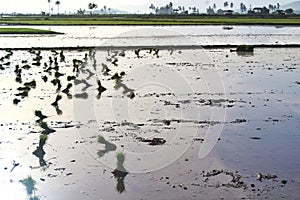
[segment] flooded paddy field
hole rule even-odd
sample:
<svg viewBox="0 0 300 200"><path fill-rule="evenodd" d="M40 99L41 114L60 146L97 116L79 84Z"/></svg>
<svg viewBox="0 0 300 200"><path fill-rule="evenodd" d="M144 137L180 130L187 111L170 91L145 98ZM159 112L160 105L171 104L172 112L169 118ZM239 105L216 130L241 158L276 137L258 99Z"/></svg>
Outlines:
<svg viewBox="0 0 300 200"><path fill-rule="evenodd" d="M37 50L30 48L26 50L0 50L1 101L0 106L0 182L3 198L10 199L38 198L43 199L254 199L299 199L300 174L299 145L300 139L299 130L300 122L299 103L300 71L299 48L255 48L253 53L238 53L226 48L204 49L186 49L182 48L170 49L148 48L144 46L134 49L127 46L119 49L111 48L100 48L64 50L59 49Z"/></svg>

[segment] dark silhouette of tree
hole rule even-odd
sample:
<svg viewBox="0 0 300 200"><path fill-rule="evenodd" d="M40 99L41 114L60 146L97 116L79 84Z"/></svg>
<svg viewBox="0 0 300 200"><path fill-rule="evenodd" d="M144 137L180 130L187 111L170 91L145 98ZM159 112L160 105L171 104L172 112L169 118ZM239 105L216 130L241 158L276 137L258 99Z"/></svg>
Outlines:
<svg viewBox="0 0 300 200"><path fill-rule="evenodd" d="M234 5L231 1L230 6L230 8L233 8Z"/></svg>
<svg viewBox="0 0 300 200"><path fill-rule="evenodd" d="M288 14L293 14L294 10L291 8L289 8L285 10L285 13Z"/></svg>
<svg viewBox="0 0 300 200"><path fill-rule="evenodd" d="M47 0L48 2L49 15L50 16L51 14L50 5L51 7L50 3L51 5L51 0Z"/></svg>
<svg viewBox="0 0 300 200"><path fill-rule="evenodd" d="M213 8L215 11L217 7L215 3L213 4Z"/></svg>
<svg viewBox="0 0 300 200"><path fill-rule="evenodd" d="M278 2L277 4L277 8L279 11L280 7L280 4Z"/></svg>
<svg viewBox="0 0 300 200"><path fill-rule="evenodd" d="M97 4L93 3L89 3L88 5L88 9L90 9L90 13L92 16L92 10L97 8L99 6Z"/></svg>
<svg viewBox="0 0 300 200"><path fill-rule="evenodd" d="M81 7L78 11L77 9L77 14L82 15L84 15L86 11L84 8L82 11Z"/></svg>
<svg viewBox="0 0 300 200"><path fill-rule="evenodd" d="M212 8L210 5L208 9L207 7L207 14L212 15L215 13L213 8Z"/></svg>
<svg viewBox="0 0 300 200"><path fill-rule="evenodd" d="M57 13L59 16L59 7L61 3L59 0L57 0L55 3L55 4L57 7Z"/></svg>
<svg viewBox="0 0 300 200"><path fill-rule="evenodd" d="M226 0L224 3L224 8L226 8L230 5L229 4Z"/></svg>
<svg viewBox="0 0 300 200"><path fill-rule="evenodd" d="M155 12L155 8L156 9L154 5L155 4L151 4L149 8Z"/></svg>
<svg viewBox="0 0 300 200"><path fill-rule="evenodd" d="M244 3L241 3L240 5L240 9L243 14L247 9Z"/></svg>
<svg viewBox="0 0 300 200"><path fill-rule="evenodd" d="M270 3L268 7L270 11L274 11L274 6L271 4Z"/></svg>

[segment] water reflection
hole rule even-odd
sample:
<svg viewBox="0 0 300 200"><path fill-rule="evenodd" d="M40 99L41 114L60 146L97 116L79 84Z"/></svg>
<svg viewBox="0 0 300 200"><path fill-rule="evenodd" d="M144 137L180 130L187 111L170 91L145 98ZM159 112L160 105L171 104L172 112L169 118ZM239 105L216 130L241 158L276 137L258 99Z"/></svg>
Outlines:
<svg viewBox="0 0 300 200"><path fill-rule="evenodd" d="M254 56L254 52L242 52L238 51L236 52L238 56L245 57L249 57Z"/></svg>
<svg viewBox="0 0 300 200"><path fill-rule="evenodd" d="M116 191L120 193L120 194L126 191L125 184L124 185L124 180L126 176L128 173L124 166L125 156L125 154L120 152L118 152L116 158L117 156L117 166L115 170L111 173L113 174L115 179L117 180Z"/></svg>
<svg viewBox="0 0 300 200"><path fill-rule="evenodd" d="M115 151L117 147L116 146L115 144L108 142L110 141L104 140L106 139L102 136L98 136L97 141L97 142L105 145L105 149L103 150L99 150L97 153L99 157L101 157L105 155L107 153L111 151Z"/></svg>
<svg viewBox="0 0 300 200"><path fill-rule="evenodd" d="M30 200L38 200L41 198L35 195L35 191L37 190L36 187L36 181L30 176L27 177L27 178L20 180L20 184L21 182L26 188L27 198Z"/></svg>
<svg viewBox="0 0 300 200"><path fill-rule="evenodd" d="M118 45L122 44L122 46L142 45L192 45L186 39L186 37L192 37L201 45L223 44L224 45L228 44L228 42L236 44L246 43L257 44L265 43L268 44L273 44L275 39L281 42L279 43L292 44L299 43L299 27L290 26L292 27L268 26L233 26L233 30L227 31L224 30L222 25L218 26L172 26L163 28L170 30L166 32L154 26L147 27L144 31L139 31L143 34L137 36L135 29L136 30L141 28L137 26L107 26L104 31L103 27L83 26L78 27L72 26L50 26L53 31L65 32L65 35L41 35L37 36L23 35L14 36L10 35L0 37L0 42L4 48L7 47L38 47L43 46L48 47L69 46L93 46L96 44L103 44L103 41L109 39L109 46ZM49 26L38 26L42 29L49 29ZM120 36L118 35L123 33L129 32L124 36ZM33 26L24 26L29 28Z"/></svg>
<svg viewBox="0 0 300 200"><path fill-rule="evenodd" d="M35 156L39 158L39 161L40 167L43 167L47 165L46 161L44 160L44 156L46 153L44 150L44 145L45 145L48 138L48 136L44 134L42 134L40 135L39 144L37 148L33 153Z"/></svg>

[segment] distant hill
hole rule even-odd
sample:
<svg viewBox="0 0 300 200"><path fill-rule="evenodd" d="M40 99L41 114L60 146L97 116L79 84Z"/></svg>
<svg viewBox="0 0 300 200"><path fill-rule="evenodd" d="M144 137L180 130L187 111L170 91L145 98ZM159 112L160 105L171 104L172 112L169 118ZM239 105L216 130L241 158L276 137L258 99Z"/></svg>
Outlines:
<svg viewBox="0 0 300 200"><path fill-rule="evenodd" d="M280 9L284 9L282 10L286 9L291 8L293 9L295 13L300 13L300 1L296 1L288 4L282 5L281 4Z"/></svg>

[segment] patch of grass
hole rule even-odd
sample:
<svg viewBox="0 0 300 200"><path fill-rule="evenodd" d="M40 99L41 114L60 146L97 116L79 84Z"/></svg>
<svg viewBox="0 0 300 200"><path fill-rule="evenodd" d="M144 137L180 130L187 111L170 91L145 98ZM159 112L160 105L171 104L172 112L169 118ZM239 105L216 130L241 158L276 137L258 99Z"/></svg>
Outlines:
<svg viewBox="0 0 300 200"><path fill-rule="evenodd" d="M36 181L30 176L29 176L26 178L19 181L26 187L26 191L28 195L32 195L35 190L36 190L35 185L36 185Z"/></svg>
<svg viewBox="0 0 300 200"><path fill-rule="evenodd" d="M0 34L62 34L57 32L52 31L39 29L25 28L0 28Z"/></svg>

